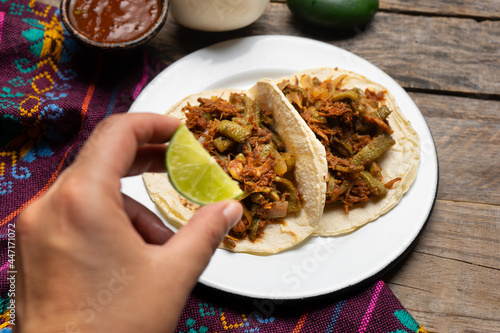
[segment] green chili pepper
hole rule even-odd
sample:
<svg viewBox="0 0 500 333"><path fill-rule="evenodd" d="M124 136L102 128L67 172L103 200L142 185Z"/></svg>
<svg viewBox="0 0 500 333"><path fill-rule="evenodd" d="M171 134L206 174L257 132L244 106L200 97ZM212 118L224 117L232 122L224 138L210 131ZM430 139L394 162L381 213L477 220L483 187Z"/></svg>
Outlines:
<svg viewBox="0 0 500 333"><path fill-rule="evenodd" d="M227 120L222 120L217 127L217 131L218 131L227 137L235 141L240 143L244 142L251 132L244 127L234 122Z"/></svg>
<svg viewBox="0 0 500 333"><path fill-rule="evenodd" d="M358 166L362 165L366 163L370 163L380 156L391 147L395 144L395 140L389 135L385 133L377 136L369 143L358 152L352 159L352 164Z"/></svg>

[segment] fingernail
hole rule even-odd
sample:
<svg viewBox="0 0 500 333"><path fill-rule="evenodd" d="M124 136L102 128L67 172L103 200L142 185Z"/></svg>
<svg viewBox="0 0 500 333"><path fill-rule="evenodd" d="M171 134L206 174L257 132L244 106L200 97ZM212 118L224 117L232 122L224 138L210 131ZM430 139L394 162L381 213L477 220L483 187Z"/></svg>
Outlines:
<svg viewBox="0 0 500 333"><path fill-rule="evenodd" d="M243 211L242 207L240 203L235 201L232 201L224 208L223 213L225 215L228 226L228 231L241 219Z"/></svg>

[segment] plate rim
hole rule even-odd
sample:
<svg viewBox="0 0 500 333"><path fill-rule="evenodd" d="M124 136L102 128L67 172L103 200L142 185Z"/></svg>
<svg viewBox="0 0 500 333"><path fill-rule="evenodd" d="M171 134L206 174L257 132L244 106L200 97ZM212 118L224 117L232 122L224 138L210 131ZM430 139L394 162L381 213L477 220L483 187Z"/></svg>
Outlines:
<svg viewBox="0 0 500 333"><path fill-rule="evenodd" d="M431 159L435 162L434 173L435 181L432 185L432 199L427 204L425 218L421 223L417 233L413 235L410 243L401 248L391 260L375 267L372 272L340 288L324 288L318 291L298 292L291 294L270 295L269 293L260 293L256 291L248 291L226 286L206 277L205 272L198 281L209 287L236 295L255 298L268 299L298 299L316 297L327 294L341 292L360 285L382 275L400 262L413 248L428 222L436 202L439 177L439 164L437 152L432 134L426 120L413 100L407 93L395 80L369 61L351 52L334 45L304 37L273 35L259 35L232 39L220 42L203 48L186 55L170 65L154 78L141 92L130 108L130 112L140 112L142 100L158 85L172 72L183 66L204 53L231 47L241 42L253 44L273 40L276 44L277 40L293 41L299 44L310 43L330 50L350 57L356 62L360 62L377 72L399 88L398 95L403 93L407 103L411 102L421 118L431 142ZM419 165L419 174L423 166ZM224 250L218 249L215 255L219 252ZM418 180L418 174L413 187ZM370 78L365 73L360 73Z"/></svg>

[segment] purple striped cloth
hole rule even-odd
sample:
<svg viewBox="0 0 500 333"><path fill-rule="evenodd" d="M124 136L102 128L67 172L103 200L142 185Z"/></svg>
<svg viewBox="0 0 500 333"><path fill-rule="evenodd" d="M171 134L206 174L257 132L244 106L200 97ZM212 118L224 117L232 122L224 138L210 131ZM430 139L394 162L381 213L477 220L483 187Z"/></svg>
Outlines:
<svg viewBox="0 0 500 333"><path fill-rule="evenodd" d="M120 56L100 53L82 48L70 37L61 24L58 9L32 0L0 0L0 236L0 332L11 332L9 297L12 286L9 279L16 270L11 244L15 237L15 224L17 216L31 202L44 194L65 167L71 163L97 123L112 113L126 112L141 90L166 66L139 50ZM193 291L180 318L177 331L186 333L231 332L377 332L387 333L425 332L381 280L370 286L349 294L326 296L319 299L281 302L261 299L250 300L200 286Z"/></svg>
<svg viewBox="0 0 500 333"><path fill-rule="evenodd" d="M383 281L379 281L357 292L341 296L329 295L309 300L285 301L241 298L234 296L224 296L214 291L208 292L197 289L190 297L180 319L176 332L185 333L232 332L236 333L267 332L279 333L284 332L294 333L305 332L344 333L348 332L367 333L403 333L407 332L422 333L426 332L405 309Z"/></svg>

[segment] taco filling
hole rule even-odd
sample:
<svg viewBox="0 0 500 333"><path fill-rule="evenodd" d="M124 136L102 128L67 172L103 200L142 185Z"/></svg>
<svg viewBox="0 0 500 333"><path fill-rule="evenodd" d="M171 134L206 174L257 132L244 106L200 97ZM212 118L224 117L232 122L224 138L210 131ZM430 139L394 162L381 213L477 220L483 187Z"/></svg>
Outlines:
<svg viewBox="0 0 500 333"><path fill-rule="evenodd" d="M303 75L297 78L280 82L278 86L288 100L298 112L315 134L317 138L325 147L328 170L326 196L325 205L342 204L346 215L356 203L365 202L371 198L384 196L401 177L397 177L389 180L383 179L381 169L376 160L392 147L396 142L391 135L393 131L387 119L392 110L385 104L385 91L376 92L367 88L363 90L358 88L342 89L342 81L348 76L344 74L334 79L327 79L323 81L309 75Z"/></svg>
<svg viewBox="0 0 500 333"><path fill-rule="evenodd" d="M239 182L244 194L241 200L244 207L244 213L242 218L233 228L225 238L224 245L234 248L237 242L244 239L254 241L264 234L266 226L270 224L281 224L285 223L283 219L290 213L299 212L302 208L302 197L297 189L293 173L295 158L293 154L287 151L284 143L280 136L273 130L274 126L273 114L267 105L256 102L244 93L231 93L227 101L219 97L203 98L198 98L198 105L189 104L181 109L185 119L186 125L209 153L215 158L218 163L231 177Z"/></svg>

